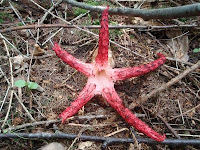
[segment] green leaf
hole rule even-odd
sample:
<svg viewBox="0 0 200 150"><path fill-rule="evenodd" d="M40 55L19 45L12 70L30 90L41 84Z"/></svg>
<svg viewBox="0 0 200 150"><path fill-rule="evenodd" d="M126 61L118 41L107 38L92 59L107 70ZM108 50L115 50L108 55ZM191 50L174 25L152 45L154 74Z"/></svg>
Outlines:
<svg viewBox="0 0 200 150"><path fill-rule="evenodd" d="M3 133L6 133L4 134L8 133L8 131L6 128L4 131L3 129Z"/></svg>
<svg viewBox="0 0 200 150"><path fill-rule="evenodd" d="M200 52L200 48L197 48L193 49L193 52L195 53Z"/></svg>
<svg viewBox="0 0 200 150"><path fill-rule="evenodd" d="M14 85L17 87L22 87L26 86L26 81L24 80L19 80L15 81Z"/></svg>
<svg viewBox="0 0 200 150"><path fill-rule="evenodd" d="M37 89L38 85L37 83L33 82L28 82L28 88L31 89Z"/></svg>

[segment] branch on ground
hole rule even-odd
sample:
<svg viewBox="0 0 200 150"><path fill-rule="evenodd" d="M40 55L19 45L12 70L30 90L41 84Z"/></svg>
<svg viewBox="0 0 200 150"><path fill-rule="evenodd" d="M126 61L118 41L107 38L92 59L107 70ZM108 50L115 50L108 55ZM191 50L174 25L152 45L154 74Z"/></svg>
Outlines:
<svg viewBox="0 0 200 150"><path fill-rule="evenodd" d="M170 28L171 29L188 28L193 28L191 29L195 30L193 29L198 30L200 29L198 25L196 24L186 24L182 25L175 25L157 26L139 25L109 25L109 29L123 29L125 28L142 30L143 31L153 31L162 30L166 30ZM1 33L9 32L14 31L26 29L35 29L35 30L39 28L71 28L75 28L75 26L74 25L62 24L33 24L31 25L19 26L7 28L1 29L0 32ZM85 29L85 28L90 29L99 29L100 27L100 25L76 25L77 27Z"/></svg>
<svg viewBox="0 0 200 150"><path fill-rule="evenodd" d="M109 14L114 14L130 16L136 17L140 17L146 20L151 19L169 19L185 17L198 16L200 15L200 3L196 3L198 4L193 4L182 6L166 8L152 9L151 10L145 9L136 9L125 7L110 8L109 10ZM106 8L107 7L98 6L94 6L72 0L63 0L67 3L73 6L88 10L97 12L101 12L105 10Z"/></svg>

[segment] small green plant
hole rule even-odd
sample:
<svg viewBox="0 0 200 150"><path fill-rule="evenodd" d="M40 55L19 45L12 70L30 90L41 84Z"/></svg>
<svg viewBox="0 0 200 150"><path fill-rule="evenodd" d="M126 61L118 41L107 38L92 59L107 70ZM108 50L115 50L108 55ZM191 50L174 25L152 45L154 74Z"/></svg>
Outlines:
<svg viewBox="0 0 200 150"><path fill-rule="evenodd" d="M38 85L37 83L33 82L27 82L24 80L17 80L14 85L17 87L25 87L25 86L32 90L33 89L37 89Z"/></svg>
<svg viewBox="0 0 200 150"><path fill-rule="evenodd" d="M24 23L20 22L15 25L19 26L23 26L23 24Z"/></svg>
<svg viewBox="0 0 200 150"><path fill-rule="evenodd" d="M0 23L3 23L7 20L13 21L14 20L12 16L8 13L4 12L0 12Z"/></svg>
<svg viewBox="0 0 200 150"><path fill-rule="evenodd" d="M94 0L90 0L84 3L86 3L86 4L94 6L98 6L107 5L112 6L112 4L106 1L98 1ZM89 10L87 10L80 8L77 7L73 8L73 14L76 16L78 16L82 14L84 14Z"/></svg>
<svg viewBox="0 0 200 150"><path fill-rule="evenodd" d="M80 8L74 8L73 10L73 14L76 16L78 16L82 14L84 14L88 11L87 10Z"/></svg>
<svg viewBox="0 0 200 150"><path fill-rule="evenodd" d="M194 53L199 53L200 52L200 48L196 48L194 49L193 50Z"/></svg>

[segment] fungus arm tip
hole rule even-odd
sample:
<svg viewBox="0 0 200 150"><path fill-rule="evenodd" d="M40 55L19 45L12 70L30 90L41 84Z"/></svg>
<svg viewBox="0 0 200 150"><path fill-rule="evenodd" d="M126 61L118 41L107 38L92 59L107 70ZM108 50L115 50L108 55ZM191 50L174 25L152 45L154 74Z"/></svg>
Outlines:
<svg viewBox="0 0 200 150"><path fill-rule="evenodd" d="M127 79L129 78L138 76L143 75L152 71L156 69L165 63L166 59L166 58L163 54L159 53L158 54L156 54L160 57L156 60L147 64L142 65L134 67L122 68L117 68L112 70L112 77L115 81L120 80Z"/></svg>
<svg viewBox="0 0 200 150"><path fill-rule="evenodd" d="M59 57L66 63L72 67L79 71L87 76L90 76L92 74L93 70L93 65L88 63L85 63L83 62L71 55L67 52L61 49L61 47L57 44L59 43L55 42L53 49L58 57Z"/></svg>
<svg viewBox="0 0 200 150"><path fill-rule="evenodd" d="M94 96L96 85L91 83L88 83L80 93L76 100L73 101L70 106L65 109L59 116L61 119L62 117L62 123L64 123L64 121L75 114Z"/></svg>
<svg viewBox="0 0 200 150"><path fill-rule="evenodd" d="M127 108L122 104L122 101L116 92L114 88L105 88L103 91L103 96L112 107L121 115L126 122L135 128L139 131L143 133L149 137L159 142L161 142L165 140L165 135L161 135L152 129L146 124L138 118Z"/></svg>

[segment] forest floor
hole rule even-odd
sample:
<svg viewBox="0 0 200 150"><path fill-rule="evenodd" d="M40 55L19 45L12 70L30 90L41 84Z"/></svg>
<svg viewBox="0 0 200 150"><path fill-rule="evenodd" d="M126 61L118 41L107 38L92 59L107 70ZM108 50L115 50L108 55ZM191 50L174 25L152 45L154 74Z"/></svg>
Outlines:
<svg viewBox="0 0 200 150"><path fill-rule="evenodd" d="M22 132L31 133L47 132L52 133L59 131L73 134L99 136L107 136L127 138L133 138L133 134L130 126L106 103L99 97L95 97L80 110L78 114L70 119L63 125L58 116L78 95L84 86L87 80L85 76L61 61L55 54L52 48L55 41L59 42L62 48L77 58L86 62L90 62L94 51L98 45L98 38L86 31L92 32L98 36L99 29L86 29L81 30L77 27L69 28L58 28L50 27L46 28L14 30L14 27L20 27L24 25L51 24L63 24L70 23L74 25L83 25L88 26L95 25L99 25L100 14L86 11L78 8L75 8L63 2L58 4L51 12L57 16L48 15L44 17L45 11L29 1L20 0L2 3L0 6L0 90L0 118L1 133L11 132L16 133ZM116 68L122 67L135 66L147 63L156 59L156 53L160 52L166 55L168 59L165 64L158 69L146 75L118 82L115 85L115 89L123 101L126 107L136 103L140 97L145 95L165 84L195 64L200 59L200 39L199 28L192 27L189 25L199 24L199 17L195 17L165 20L163 19L157 19L145 21L138 17L109 15L109 24L114 26L123 25L138 25L134 28L110 29L110 39L115 42L110 44ZM196 139L200 139L200 69L196 69L168 88L155 94L146 101L132 109L137 116L155 130L162 134L166 134L167 138ZM60 142L68 149L83 149L92 150L101 148L102 143L76 140L46 140L42 139L36 140L30 140L18 137L17 139L7 139L1 140L0 149L8 150L29 149L38 149L43 146L54 141ZM150 145L142 143L134 144L113 144L105 149L141 149L147 150L156 149L189 149L194 150L199 148L194 146L176 147L169 145ZM140 6L147 9L176 6L188 4L192 4L192 1L185 2L177 0L171 1L145 2ZM29 81L39 84L39 88L32 90L29 86L21 87L16 87L15 82L20 80ZM121 4L128 7L137 8L142 3L138 2L121 2ZM39 2L35 0L40 5L46 9L50 9L51 1ZM179 27L170 28L169 25L187 25L183 28ZM118 3L108 2L111 7L119 7ZM137 136L146 137L141 133L135 131ZM141 29L143 25L151 28ZM13 29L8 31L3 31L8 28ZM160 28L153 28L155 26L160 26ZM43 22L40 21L44 18Z"/></svg>

